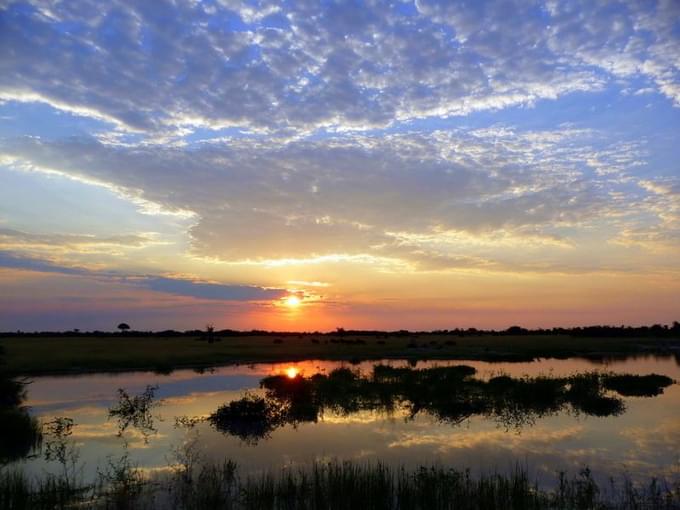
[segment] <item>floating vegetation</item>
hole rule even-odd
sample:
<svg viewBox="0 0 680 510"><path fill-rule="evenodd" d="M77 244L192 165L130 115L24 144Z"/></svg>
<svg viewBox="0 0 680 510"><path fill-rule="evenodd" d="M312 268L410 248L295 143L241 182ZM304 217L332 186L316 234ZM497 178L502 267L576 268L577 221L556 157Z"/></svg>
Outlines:
<svg viewBox="0 0 680 510"><path fill-rule="evenodd" d="M603 383L606 388L615 391L621 395L626 396L636 396L649 397L656 396L663 393L664 388L672 385L674 381L669 377L663 375L651 374L643 376L623 374L619 375L612 374L604 377Z"/></svg>
<svg viewBox="0 0 680 510"><path fill-rule="evenodd" d="M326 412L348 415L362 411L376 411L391 414L397 409L406 409L411 419L420 413L426 413L445 423L458 424L473 416L486 416L509 428L520 428L534 423L536 419L563 411L594 416L615 416L624 412L625 406L621 396L640 395L657 395L673 381L664 376L653 375L647 376L602 374L591 372L562 377L539 376L518 378L499 376L486 380L474 377L476 369L465 365L424 369L398 368L378 364L368 376L347 368L336 369L326 375L317 373L311 377L280 375L263 378L260 386L266 390L265 396L250 395L221 407L208 419L217 429L252 443L267 437L278 427L316 421Z"/></svg>
<svg viewBox="0 0 680 510"><path fill-rule="evenodd" d="M208 419L217 429L240 438L247 443L253 444L262 438L268 437L273 430L287 422L281 403L274 399L268 399L248 394L241 399L231 402L218 408Z"/></svg>

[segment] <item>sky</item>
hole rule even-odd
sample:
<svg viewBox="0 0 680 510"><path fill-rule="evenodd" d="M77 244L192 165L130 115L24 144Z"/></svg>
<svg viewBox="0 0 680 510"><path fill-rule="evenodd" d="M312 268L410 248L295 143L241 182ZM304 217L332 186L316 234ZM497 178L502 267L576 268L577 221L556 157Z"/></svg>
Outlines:
<svg viewBox="0 0 680 510"><path fill-rule="evenodd" d="M291 330L499 328L669 323L680 318L680 1L557 0L340 2L52 0L0 1L0 330L112 330L122 321L137 329L197 329L211 322L218 328Z"/></svg>

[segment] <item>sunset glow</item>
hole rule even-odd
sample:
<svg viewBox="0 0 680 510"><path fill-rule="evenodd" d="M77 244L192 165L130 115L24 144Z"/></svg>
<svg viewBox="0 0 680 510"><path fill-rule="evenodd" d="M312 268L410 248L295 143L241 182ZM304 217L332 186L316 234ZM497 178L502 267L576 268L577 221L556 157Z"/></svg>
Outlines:
<svg viewBox="0 0 680 510"><path fill-rule="evenodd" d="M287 307L294 308L300 306L301 302L300 298L294 295L291 295L285 299L285 303Z"/></svg>
<svg viewBox="0 0 680 510"><path fill-rule="evenodd" d="M79 0L69 3L8 0L0 8L3 30L0 120L0 330L112 330L122 320L141 330L194 329L211 322L216 328L292 330L486 328L669 323L676 319L680 297L680 63L679 3L675 1L576 3L567 1L339 3L133 2L124 4Z"/></svg>
<svg viewBox="0 0 680 510"><path fill-rule="evenodd" d="M291 379L292 379L296 378L299 374L299 370L295 367L288 367L285 372L287 377Z"/></svg>

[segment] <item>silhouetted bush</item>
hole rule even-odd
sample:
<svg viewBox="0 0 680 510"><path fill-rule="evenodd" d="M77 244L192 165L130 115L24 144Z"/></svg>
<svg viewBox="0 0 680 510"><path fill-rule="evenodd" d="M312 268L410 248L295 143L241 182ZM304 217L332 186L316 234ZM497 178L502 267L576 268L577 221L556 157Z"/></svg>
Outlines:
<svg viewBox="0 0 680 510"><path fill-rule="evenodd" d="M663 389L673 384L673 380L669 377L663 375L653 374L645 375L614 374L604 377L603 383L605 388L615 391L624 396L655 396L663 393Z"/></svg>
<svg viewBox="0 0 680 510"><path fill-rule="evenodd" d="M281 405L274 400L251 395L247 395L241 399L222 406L209 416L208 421L219 430L238 437L249 443L255 443L260 439L265 437L273 430L279 426L283 418Z"/></svg>
<svg viewBox="0 0 680 510"><path fill-rule="evenodd" d="M531 424L538 418L566 410L597 416L618 415L626 409L620 398L606 394L607 389L617 387L621 394L630 394L634 380L643 385L645 392L652 394L657 389L669 385L669 380L663 376L618 376L593 372L563 377L532 377L514 378L504 375L485 380L474 378L476 368L464 365L417 370L412 368L377 365L369 377L349 368L339 368L327 374L316 374L312 377L275 375L263 378L260 386L267 391L265 397L248 397L221 407L212 423L225 421L232 425L217 427L226 432L233 430L240 437L258 437L286 424L295 425L302 422L315 422L327 411L347 415L364 410L391 413L399 406L406 407L412 417L421 412L427 413L444 422L456 424L474 415L488 416L506 427L518 428ZM250 422L254 423L251 432L246 433Z"/></svg>

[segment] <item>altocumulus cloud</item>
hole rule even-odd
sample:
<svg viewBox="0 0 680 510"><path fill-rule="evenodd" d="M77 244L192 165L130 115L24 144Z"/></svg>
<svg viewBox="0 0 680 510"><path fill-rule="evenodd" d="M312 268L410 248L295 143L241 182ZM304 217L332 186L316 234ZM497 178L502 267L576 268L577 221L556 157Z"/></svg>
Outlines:
<svg viewBox="0 0 680 510"><path fill-rule="evenodd" d="M573 93L599 91L614 81L625 86L638 80L679 106L678 65L680 4L675 0L594 2L585 0L564 2L516 0L461 3L444 1L418 0L415 4L375 2L235 2L224 0L212 2L129 2L10 0L3 3L0 19L0 98L19 101L41 101L53 107L112 123L122 130L156 136L185 133L196 128L237 127L262 131L290 130L299 134L325 128L366 129L424 117L440 117L528 104Z"/></svg>
<svg viewBox="0 0 680 510"><path fill-rule="evenodd" d="M329 255L334 253L363 254L392 257L440 268L491 263L483 253L460 253L461 235L447 245L445 233L462 233L469 237L496 233L549 242L573 236L613 217L611 231L619 231L634 224L643 229L664 229L663 211L650 209L645 199L656 194L650 186L634 186L637 178L631 173L645 153L642 143L616 141L594 130L562 129L525 132L500 127L476 130L456 130L374 136L353 134L316 141L263 142L250 139L237 139L185 148L160 146L116 146L85 138L49 142L28 137L0 143L0 154L16 168L59 172L73 178L108 183L167 209L193 211L197 218L190 230L193 253L229 261ZM624 216L637 214L646 218L644 226ZM420 242L437 235L439 242Z"/></svg>
<svg viewBox="0 0 680 510"><path fill-rule="evenodd" d="M65 266L46 260L28 257L22 254L5 251L0 251L0 268L7 268L39 272L54 273L79 276L120 282L158 292L201 299L231 301L262 301L278 299L288 294L285 289L267 288L243 285L229 285L203 282L186 279L146 275L127 275L111 271L95 271L83 268Z"/></svg>
<svg viewBox="0 0 680 510"><path fill-rule="evenodd" d="M84 123L88 137L24 137L0 139L0 164L7 169L56 172L74 179L107 186L171 212L193 213L188 233L190 254L228 262L338 255L366 255L396 259L420 268L503 267L509 251L480 248L480 240L517 240L530 249L551 245L554 257L529 259L535 268L553 265L568 247L582 247L583 257L592 252L592 238L604 249L609 242L674 248L679 240L677 194L666 190L669 175L678 171L667 162L639 171L651 160L648 138L578 118L572 123L569 101L604 103L640 93L673 114L679 105L680 3L673 0L629 2L490 0L469 3L422 0L413 3L361 2L178 1L174 2L7 0L0 8L0 100L17 107L39 102L75 115L61 117L69 135L82 134L81 117L103 121ZM558 105L534 117L525 129L512 129L512 123L477 122L472 114L535 105L548 98ZM35 250L48 239L23 231L4 236ZM62 237L52 242L105 245L107 238ZM144 246L154 240L108 237L108 241ZM568 124L545 126L558 109ZM652 124L650 138L673 130Z"/></svg>

